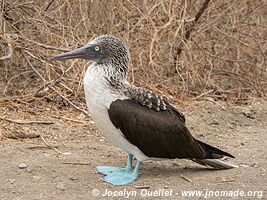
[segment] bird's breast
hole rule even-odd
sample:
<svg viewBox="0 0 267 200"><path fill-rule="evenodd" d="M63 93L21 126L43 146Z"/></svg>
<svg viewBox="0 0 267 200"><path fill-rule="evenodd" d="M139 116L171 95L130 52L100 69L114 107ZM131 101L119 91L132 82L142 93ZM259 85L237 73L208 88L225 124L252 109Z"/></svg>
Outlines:
<svg viewBox="0 0 267 200"><path fill-rule="evenodd" d="M99 67L100 68L96 67L93 63L87 70L84 79L84 89L85 93L86 101L90 114L93 116L94 112L98 112L102 110L106 110L108 109L110 104L113 100L117 98L118 95L114 94L109 87L109 85L107 84L105 72Z"/></svg>
<svg viewBox="0 0 267 200"><path fill-rule="evenodd" d="M86 105L87 103L88 110L92 118L95 122L98 128L105 134L106 130L103 129L108 129L107 124L110 120L108 114L108 110L112 102L118 99L125 99L126 97L118 92L116 92L110 88L109 84L108 86L108 81L106 80L107 76L105 72L101 67L96 67L93 63L87 70L84 79L84 88L86 100Z"/></svg>
<svg viewBox="0 0 267 200"><path fill-rule="evenodd" d="M108 114L108 109L110 108L110 104L114 101L118 99L127 99L128 97L118 91L111 90L110 85L108 85L108 81L106 80L107 76L104 71L92 64L87 70L84 79L84 88L87 106L90 114L92 118L96 124L97 128L114 144L119 147L123 149L127 152L133 154L137 159L142 160L148 159L138 148L127 141L120 130L115 127L111 121Z"/></svg>

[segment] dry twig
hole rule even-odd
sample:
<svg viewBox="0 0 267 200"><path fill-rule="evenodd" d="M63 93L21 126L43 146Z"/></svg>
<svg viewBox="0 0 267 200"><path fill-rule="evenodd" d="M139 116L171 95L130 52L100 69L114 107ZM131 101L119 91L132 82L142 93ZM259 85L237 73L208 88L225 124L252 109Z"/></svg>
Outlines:
<svg viewBox="0 0 267 200"><path fill-rule="evenodd" d="M181 174L179 175L185 180L189 182L191 182L193 181L189 178Z"/></svg>
<svg viewBox="0 0 267 200"><path fill-rule="evenodd" d="M65 164L76 165L92 165L90 163L80 162L64 162L61 164Z"/></svg>
<svg viewBox="0 0 267 200"><path fill-rule="evenodd" d="M21 124L45 124L49 125L51 124L55 124L55 122L53 121L31 121L19 120L15 120L6 118L0 117L1 120L4 120L12 123Z"/></svg>
<svg viewBox="0 0 267 200"><path fill-rule="evenodd" d="M40 136L40 135L35 133L29 132L18 131L14 131L14 132L11 133L13 134L4 134L6 138L15 139L30 139L39 138Z"/></svg>
<svg viewBox="0 0 267 200"><path fill-rule="evenodd" d="M52 146L48 144L46 140L40 135L40 137L44 144L49 148L55 150L58 154L62 154L62 152L60 152L57 148L57 147Z"/></svg>
<svg viewBox="0 0 267 200"><path fill-rule="evenodd" d="M0 57L0 60L5 60L11 58L11 57L13 53L13 49L10 43L8 43L9 50L7 55Z"/></svg>
<svg viewBox="0 0 267 200"><path fill-rule="evenodd" d="M55 92L70 105L76 109L82 112L87 115L88 115L88 112L80 108L70 101L69 99L62 95L53 87L51 85L47 85L47 87L48 87L54 91ZM32 64L24 53L22 49L22 53L25 59L30 66L33 70L44 83L46 84L46 80L45 79Z"/></svg>

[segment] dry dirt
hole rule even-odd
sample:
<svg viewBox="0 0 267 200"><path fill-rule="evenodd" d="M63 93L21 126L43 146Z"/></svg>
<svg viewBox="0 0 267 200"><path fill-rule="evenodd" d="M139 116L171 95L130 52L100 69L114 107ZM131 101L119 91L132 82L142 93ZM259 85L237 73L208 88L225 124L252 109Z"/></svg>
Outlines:
<svg viewBox="0 0 267 200"><path fill-rule="evenodd" d="M187 125L195 137L229 152L237 157L232 161L241 166L236 169L218 171L208 169L190 161L180 160L147 161L141 167L140 179L128 186L113 186L101 181L101 175L96 173L95 166L102 165L124 166L126 161L126 154L114 146L97 131L93 122L82 114L65 107L60 111L49 104L44 110L42 106L33 106L29 109L25 110L10 106L0 108L1 116L9 119L40 120L49 120L56 123L50 125L40 124L30 125L26 124L20 125L0 119L0 200L6 200L61 199L110 199L103 196L106 189L110 192L121 191L137 191L128 199L138 199L147 191L158 191L163 188L166 193L164 197L143 197L143 199L191 199L182 196L182 191L186 190L209 191L243 191L251 197L236 197L236 199L267 199L266 159L267 151L266 145L267 139L267 102L262 100L256 100L245 106L228 105L224 102L201 101L189 106L179 108L185 115L187 119ZM39 134L44 138L28 139L12 139L4 137L24 133ZM100 190L99 196L93 196L94 189ZM227 199L226 197L216 196L209 199ZM192 198L195 199L205 199L205 196ZM112 199L125 199L125 197L115 197ZM69 119L76 119L75 123ZM139 186L145 186L146 190ZM168 193L172 194L169 198ZM252 195L255 190L255 196Z"/></svg>

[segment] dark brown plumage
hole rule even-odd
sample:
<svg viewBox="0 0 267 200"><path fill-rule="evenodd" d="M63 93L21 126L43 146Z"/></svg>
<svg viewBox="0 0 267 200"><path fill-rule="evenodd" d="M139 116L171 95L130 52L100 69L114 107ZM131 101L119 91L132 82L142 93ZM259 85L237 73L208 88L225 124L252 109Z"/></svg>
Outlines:
<svg viewBox="0 0 267 200"><path fill-rule="evenodd" d="M121 130L127 140L136 146L148 157L165 158L169 158L212 159L216 159L225 156L233 157L232 155L195 139L193 137L185 126L185 121L183 115L170 105L166 104L166 110L156 111L128 98L127 100L117 100L111 103L108 113L111 120L115 127Z"/></svg>

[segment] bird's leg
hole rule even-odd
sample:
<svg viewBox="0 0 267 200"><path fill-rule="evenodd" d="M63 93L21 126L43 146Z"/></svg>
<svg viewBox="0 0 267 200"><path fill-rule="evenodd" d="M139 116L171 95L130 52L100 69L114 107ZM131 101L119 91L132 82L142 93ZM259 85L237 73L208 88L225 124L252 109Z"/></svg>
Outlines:
<svg viewBox="0 0 267 200"><path fill-rule="evenodd" d="M133 155L128 153L128 156L127 163L126 167L122 168L118 167L106 166L97 166L96 168L98 172L102 174L107 175L114 173L128 172L132 172L132 163Z"/></svg>
<svg viewBox="0 0 267 200"><path fill-rule="evenodd" d="M128 153L128 156L126 168L127 169L130 171L132 171L132 163L133 155Z"/></svg>
<svg viewBox="0 0 267 200"><path fill-rule="evenodd" d="M140 165L141 162L138 160L137 159L136 165L134 171L125 171L123 172L110 174L104 177L104 181L109 183L113 185L125 185L129 184L133 182L137 179L139 175Z"/></svg>

